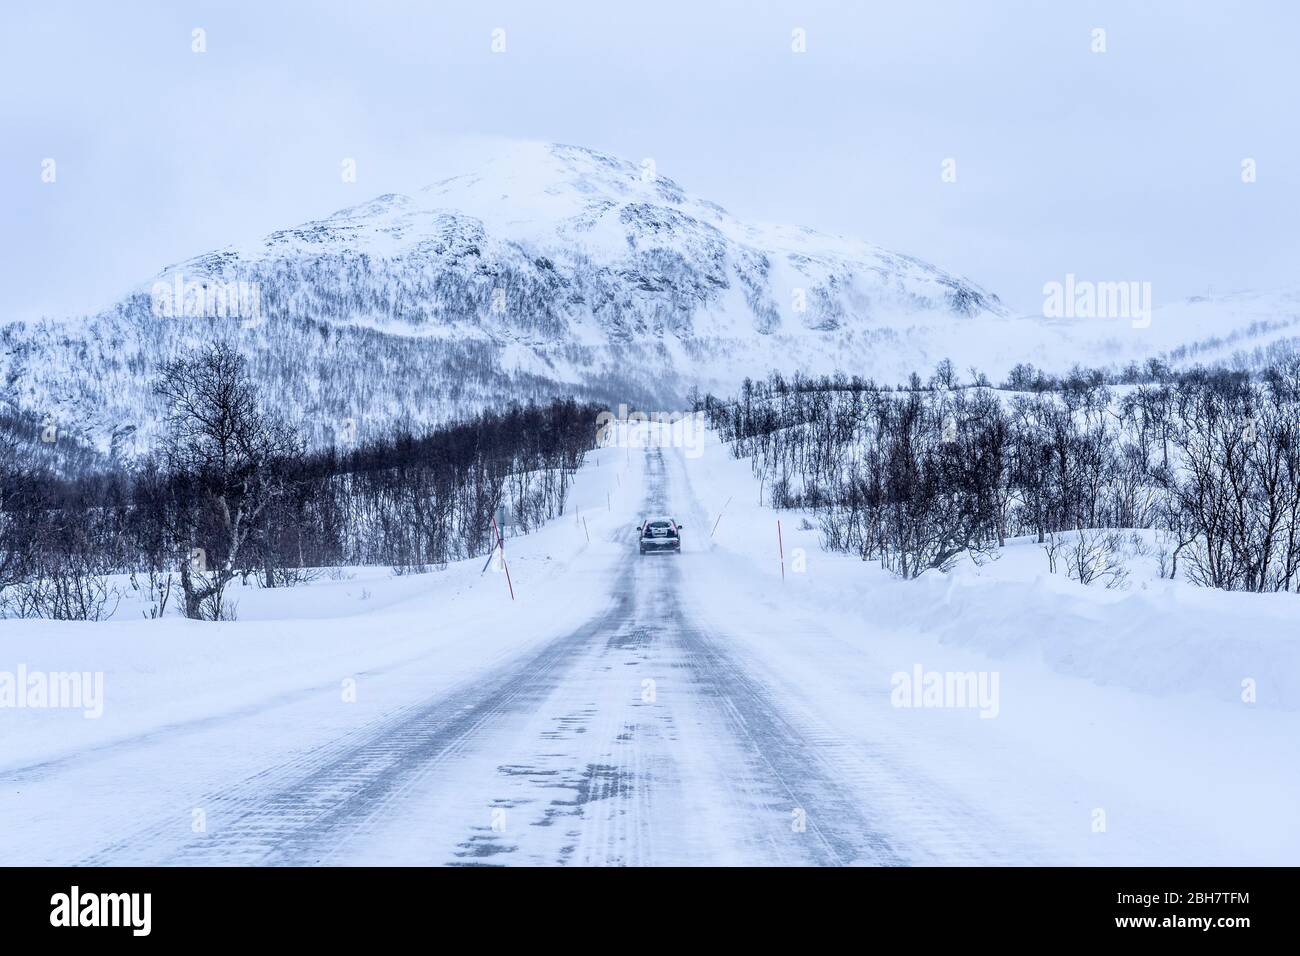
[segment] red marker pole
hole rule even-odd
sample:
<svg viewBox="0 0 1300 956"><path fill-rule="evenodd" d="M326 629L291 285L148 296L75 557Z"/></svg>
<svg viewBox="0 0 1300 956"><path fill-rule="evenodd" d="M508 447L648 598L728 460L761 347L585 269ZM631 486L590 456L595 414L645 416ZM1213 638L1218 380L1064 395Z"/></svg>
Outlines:
<svg viewBox="0 0 1300 956"><path fill-rule="evenodd" d="M778 536L778 540L780 556L781 574L783 582L785 577L784 565L783 544L780 522L778 518L777 522Z"/></svg>
<svg viewBox="0 0 1300 956"><path fill-rule="evenodd" d="M493 515L492 520L493 527L498 539L498 546L500 550L502 563L507 579L510 594L513 602L515 597L509 571L504 552L504 541Z"/></svg>

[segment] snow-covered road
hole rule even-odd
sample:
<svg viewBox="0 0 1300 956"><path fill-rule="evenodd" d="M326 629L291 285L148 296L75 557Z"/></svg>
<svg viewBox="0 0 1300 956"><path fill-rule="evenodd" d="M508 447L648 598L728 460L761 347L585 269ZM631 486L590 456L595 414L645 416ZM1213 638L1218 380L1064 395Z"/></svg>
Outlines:
<svg viewBox="0 0 1300 956"><path fill-rule="evenodd" d="M890 675L917 665L962 672L989 668L988 657L908 630L908 603L963 605L952 584L882 583L850 559L805 570L792 561L788 588L774 556L751 544L720 497L750 493L715 446L703 464L677 448L606 449L584 471L587 501L600 507L511 543L519 602L509 603L499 576L461 565L440 574L373 580L375 595L349 581L250 596L251 616L225 626L142 621L31 631L6 621L0 647L49 667L94 668L97 652L111 662L104 722L44 713L0 713L0 827L6 835L3 863L176 864L782 864L1283 862L1295 851L1295 770L1261 762L1284 752L1297 726L1294 712L1258 714L1216 700L1173 701L1062 676L1038 662L1004 661L998 720L970 711L892 707ZM637 516L663 512L685 523L683 555L636 555ZM847 589L870 591L875 618L820 598ZM298 612L255 602L284 602L297 592L312 595ZM368 604L344 617L330 601L343 595ZM160 643L129 643L147 628L159 629ZM57 657L60 637L82 657ZM811 539L790 528L787 548ZM340 673L356 702L340 699Z"/></svg>
<svg viewBox="0 0 1300 956"><path fill-rule="evenodd" d="M160 816L144 813L113 840L76 860L93 864L529 863L533 864L782 863L901 862L898 852L872 825L870 812L840 780L829 741L809 739L782 713L765 686L746 673L711 634L693 621L681 597L682 575L708 552L688 545L686 554L637 557L631 517L613 532L620 546L609 605L591 620L453 690L413 702L295 757L225 782L194 801L205 822L199 833L174 806ZM44 790L102 793L105 807L120 803L107 787L137 788L141 774L181 773L196 759L211 765L280 711L292 711L299 701L291 697L216 720L169 727L94 751L0 773L0 784L26 789L28 809L38 813ZM646 453L643 513L662 512L704 517L684 481L665 465L663 450ZM68 805L65 825L84 832L85 810ZM169 751L184 751L175 762L164 758ZM176 780L151 781L165 789Z"/></svg>

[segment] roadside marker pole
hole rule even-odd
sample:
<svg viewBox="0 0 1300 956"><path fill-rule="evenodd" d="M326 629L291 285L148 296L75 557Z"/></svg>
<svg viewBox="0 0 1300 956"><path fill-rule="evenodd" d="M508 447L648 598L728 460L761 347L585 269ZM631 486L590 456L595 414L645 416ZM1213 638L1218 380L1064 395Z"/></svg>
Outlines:
<svg viewBox="0 0 1300 956"><path fill-rule="evenodd" d="M710 533L710 538L712 538L715 531L726 508L732 499L729 497L727 502L724 507L720 512Z"/></svg>
<svg viewBox="0 0 1300 956"><path fill-rule="evenodd" d="M582 523L585 536L586 534L587 543L590 543L589 531L588 531L585 517L582 517Z"/></svg>
<svg viewBox="0 0 1300 956"><path fill-rule="evenodd" d="M513 587L504 552L504 541L496 521L495 516L492 516L492 522L494 530L497 536L498 546L500 550L502 563L506 576L509 590L512 601L516 599L513 591Z"/></svg>
<svg viewBox="0 0 1300 956"><path fill-rule="evenodd" d="M778 540L780 555L781 574L783 582L785 579L783 544L780 520L777 519Z"/></svg>

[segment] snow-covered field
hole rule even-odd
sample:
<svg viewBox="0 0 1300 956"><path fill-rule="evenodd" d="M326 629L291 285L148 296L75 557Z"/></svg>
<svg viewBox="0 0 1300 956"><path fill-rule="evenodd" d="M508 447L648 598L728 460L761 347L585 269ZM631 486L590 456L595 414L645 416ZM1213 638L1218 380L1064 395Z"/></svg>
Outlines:
<svg viewBox="0 0 1300 956"><path fill-rule="evenodd" d="M747 463L734 460L710 434L699 456L679 448L607 448L591 455L575 483L572 513L506 545L514 602L503 574L472 560L426 575L395 577L386 569L357 569L287 590L241 589L236 622L146 621L128 600L106 624L0 620L0 674L103 673L102 717L88 719L81 708L0 708L0 821L3 863L831 863L1294 864L1299 862L1300 600L1294 595L1231 595L1158 579L1148 560L1134 560L1127 591L1089 588L1048 573L1045 555L1031 540L1010 542L999 560L904 582L852 557L823 553L801 515L762 508ZM683 555L637 557L633 524L649 511L671 513L685 524ZM926 694L928 674L948 685L949 694ZM778 517L786 560L784 580L778 555Z"/></svg>

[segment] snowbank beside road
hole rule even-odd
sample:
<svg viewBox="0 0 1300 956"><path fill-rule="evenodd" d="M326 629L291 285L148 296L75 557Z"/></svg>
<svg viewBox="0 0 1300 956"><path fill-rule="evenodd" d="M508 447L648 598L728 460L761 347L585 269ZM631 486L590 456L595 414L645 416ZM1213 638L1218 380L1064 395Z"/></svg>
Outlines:
<svg viewBox="0 0 1300 956"><path fill-rule="evenodd" d="M1011 542L998 560L904 582L871 562L821 551L818 531L798 513L762 508L748 461L738 461L711 434L703 457L679 464L707 528L718 525L706 551L684 573L691 608L800 721L807 735L842 742L843 776L861 776L884 830L918 851L918 862L1009 863L1189 865L1293 864L1300 859L1300 768L1293 759L1300 728L1300 599L1295 595L1228 594L1148 577L1135 565L1127 592L1088 587L1047 572L1046 557L1032 541ZM899 707L898 675L927 674L997 676L996 716L988 720L976 706ZM781 580L776 521L781 520L787 575ZM1242 700L1245 679L1255 681L1256 702Z"/></svg>
<svg viewBox="0 0 1300 956"><path fill-rule="evenodd" d="M687 466L696 495L709 506L708 526L718 522L711 544L750 564L752 573L772 584L781 582L776 521L780 520L786 555L785 591L827 609L855 612L865 620L888 620L895 631L920 633L1000 659L1018 657L1042 660L1059 673L1154 694L1192 693L1224 702L1241 703L1244 680L1254 681L1257 708L1300 710L1300 595L1224 592L1157 577L1154 558L1131 558L1125 589L1081 585L1065 576L1063 559L1058 574L1049 573L1045 552L1032 538L1012 539L988 561L962 560L950 573L928 572L916 581L902 581L873 562L822 551L814 514L778 512L757 504L758 487L747 460L736 460L711 431L705 455Z"/></svg>

